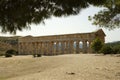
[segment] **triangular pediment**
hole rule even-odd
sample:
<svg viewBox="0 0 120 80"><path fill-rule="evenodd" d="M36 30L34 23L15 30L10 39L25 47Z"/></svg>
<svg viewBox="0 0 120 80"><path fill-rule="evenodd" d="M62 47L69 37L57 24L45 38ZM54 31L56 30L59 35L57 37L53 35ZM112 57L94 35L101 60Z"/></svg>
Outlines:
<svg viewBox="0 0 120 80"><path fill-rule="evenodd" d="M99 29L95 31L95 34L106 36L106 35L102 29Z"/></svg>

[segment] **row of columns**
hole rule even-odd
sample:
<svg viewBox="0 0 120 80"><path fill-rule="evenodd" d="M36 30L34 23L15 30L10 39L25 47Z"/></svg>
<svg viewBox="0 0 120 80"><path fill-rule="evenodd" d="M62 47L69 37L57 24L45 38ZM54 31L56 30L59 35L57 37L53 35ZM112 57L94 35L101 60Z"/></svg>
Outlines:
<svg viewBox="0 0 120 80"><path fill-rule="evenodd" d="M83 52L87 53L85 52L90 52L91 51L90 47L90 43L89 41L89 46L87 46L87 41L82 41L82 48L80 48L80 41L48 41L44 42L19 42L19 54L37 54L50 55L65 54L78 53Z"/></svg>

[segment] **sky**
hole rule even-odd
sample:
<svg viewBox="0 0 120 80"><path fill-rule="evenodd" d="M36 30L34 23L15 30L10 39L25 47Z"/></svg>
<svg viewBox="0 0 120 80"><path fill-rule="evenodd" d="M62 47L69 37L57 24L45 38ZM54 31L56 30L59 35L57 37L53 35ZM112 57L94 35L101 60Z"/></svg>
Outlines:
<svg viewBox="0 0 120 80"><path fill-rule="evenodd" d="M103 8L99 8L91 6L89 8L85 9L84 9L77 15L65 17L52 17L49 19L45 20L45 24L39 24L37 25L33 24L31 25L31 29L29 30L23 30L22 32L18 31L17 30L17 34L15 35L6 34L0 33L0 36L25 36L30 35L35 36L39 36L54 35L66 34L79 33L85 33L95 31L96 29L100 29L98 28L100 27L92 25L92 22L88 20L88 16L92 16ZM120 41L119 32L120 34L120 28L118 29L110 30L103 28L102 28L106 35L105 40L106 44L107 42Z"/></svg>

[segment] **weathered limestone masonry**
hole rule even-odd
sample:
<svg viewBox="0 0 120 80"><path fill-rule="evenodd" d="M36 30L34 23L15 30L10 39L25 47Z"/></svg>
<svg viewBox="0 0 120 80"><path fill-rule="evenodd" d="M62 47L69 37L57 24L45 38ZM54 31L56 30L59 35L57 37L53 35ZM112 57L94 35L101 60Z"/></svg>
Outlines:
<svg viewBox="0 0 120 80"><path fill-rule="evenodd" d="M51 55L64 54L77 53L84 52L82 53L87 53L87 52L91 53L92 51L90 47L90 46L92 42L96 37L100 38L104 43L105 41L105 36L106 36L102 29L100 29L98 30L93 32L87 33L82 33L70 34L58 35L48 36L34 37L30 36L22 37L18 39L18 46L19 54L36 54Z"/></svg>

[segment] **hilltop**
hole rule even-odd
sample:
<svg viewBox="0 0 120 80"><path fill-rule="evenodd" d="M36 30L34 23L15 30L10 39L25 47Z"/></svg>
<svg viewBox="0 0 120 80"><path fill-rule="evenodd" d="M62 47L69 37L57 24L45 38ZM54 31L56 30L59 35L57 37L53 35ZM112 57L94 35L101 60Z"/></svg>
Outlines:
<svg viewBox="0 0 120 80"><path fill-rule="evenodd" d="M106 43L107 45L114 46L120 45L120 41L114 41L116 42L112 42Z"/></svg>

